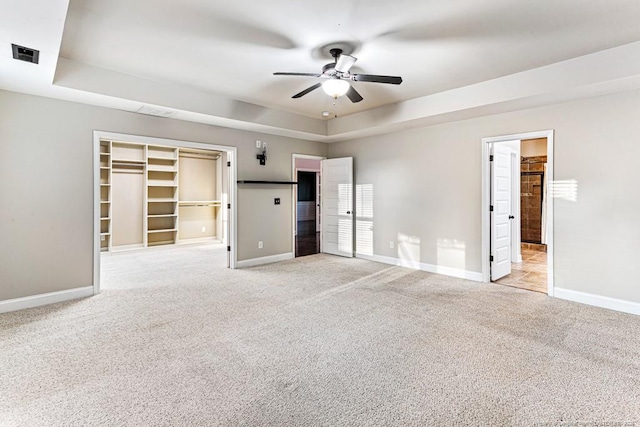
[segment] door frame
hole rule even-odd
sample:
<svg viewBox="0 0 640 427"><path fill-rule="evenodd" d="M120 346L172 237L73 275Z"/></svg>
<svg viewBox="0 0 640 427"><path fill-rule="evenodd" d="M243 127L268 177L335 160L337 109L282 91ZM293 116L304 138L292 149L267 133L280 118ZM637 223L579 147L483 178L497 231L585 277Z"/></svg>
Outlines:
<svg viewBox="0 0 640 427"><path fill-rule="evenodd" d="M231 247L229 268L235 269L237 264L237 157L237 147L162 138L134 135L102 131L93 131L93 188L94 198L93 202L94 218L93 243L93 295L100 293L100 181L100 140L121 141L142 144L220 151L226 152L231 166L231 180L228 184L228 190L227 203L231 203L231 207L228 211L229 232L227 245Z"/></svg>
<svg viewBox="0 0 640 427"><path fill-rule="evenodd" d="M481 210L482 262L481 260L483 282L490 283L490 262L489 258L490 252L490 187L491 183L490 174L490 164L489 160L491 145L492 143L541 138L547 138L547 183L552 186L554 176L554 129L547 130L482 138L482 199ZM554 283L553 266L554 240L553 236L554 230L553 211L554 201L552 197L547 197L546 215L547 235L547 295L554 297ZM547 188L547 195L552 194Z"/></svg>
<svg viewBox="0 0 640 427"><path fill-rule="evenodd" d="M292 232L292 250L295 259L295 248L297 220L297 185L292 185L292 224L291 228ZM292 181L297 181L297 170L306 171L317 172L317 171L304 168L296 169L296 159L306 159L317 160L321 161L328 158L325 156L320 156L292 153ZM321 212L319 212L320 220L322 224L323 221L321 217Z"/></svg>

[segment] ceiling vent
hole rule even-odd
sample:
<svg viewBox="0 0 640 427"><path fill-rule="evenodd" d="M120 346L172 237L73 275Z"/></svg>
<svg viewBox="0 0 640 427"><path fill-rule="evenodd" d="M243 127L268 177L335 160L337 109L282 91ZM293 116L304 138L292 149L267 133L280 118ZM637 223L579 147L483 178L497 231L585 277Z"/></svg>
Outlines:
<svg viewBox="0 0 640 427"><path fill-rule="evenodd" d="M158 117L167 118L174 116L176 113L173 111L160 109L158 108L147 106L142 106L141 108L137 110L137 113L154 116Z"/></svg>
<svg viewBox="0 0 640 427"><path fill-rule="evenodd" d="M13 58L19 60L28 62L38 64L39 60L39 51L37 50L13 44L12 43Z"/></svg>

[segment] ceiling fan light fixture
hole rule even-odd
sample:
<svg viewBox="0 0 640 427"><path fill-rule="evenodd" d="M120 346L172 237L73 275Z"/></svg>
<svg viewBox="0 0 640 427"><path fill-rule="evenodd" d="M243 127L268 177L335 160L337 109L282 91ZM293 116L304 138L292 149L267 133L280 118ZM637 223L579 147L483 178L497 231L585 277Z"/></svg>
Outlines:
<svg viewBox="0 0 640 427"><path fill-rule="evenodd" d="M322 88L324 92L335 99L346 94L350 87L349 82L345 80L333 78L322 83Z"/></svg>

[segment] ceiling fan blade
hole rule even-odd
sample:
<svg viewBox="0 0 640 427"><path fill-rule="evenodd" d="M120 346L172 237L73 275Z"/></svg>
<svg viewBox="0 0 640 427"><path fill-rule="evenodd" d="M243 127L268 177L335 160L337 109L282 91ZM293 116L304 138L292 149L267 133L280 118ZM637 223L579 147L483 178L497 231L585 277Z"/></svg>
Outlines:
<svg viewBox="0 0 640 427"><path fill-rule="evenodd" d="M363 100L363 97L357 92L353 86L350 86L349 90L346 92L346 96L350 99L352 103L357 103Z"/></svg>
<svg viewBox="0 0 640 427"><path fill-rule="evenodd" d="M274 72L273 75L277 75L296 76L306 76L321 77L321 74L315 73L307 73L287 72Z"/></svg>
<svg viewBox="0 0 640 427"><path fill-rule="evenodd" d="M299 98L303 96L316 89L322 85L322 83L318 83L308 88L293 96L291 97L294 98Z"/></svg>
<svg viewBox="0 0 640 427"><path fill-rule="evenodd" d="M351 79L355 81L368 82L384 83L391 84L402 84L402 78L398 76L384 76L380 75L358 74L352 74Z"/></svg>
<svg viewBox="0 0 640 427"><path fill-rule="evenodd" d="M358 59L354 57L349 55L343 54L341 54L338 58L335 65L335 70L339 72L345 73L349 71L349 70L354 64L357 60Z"/></svg>

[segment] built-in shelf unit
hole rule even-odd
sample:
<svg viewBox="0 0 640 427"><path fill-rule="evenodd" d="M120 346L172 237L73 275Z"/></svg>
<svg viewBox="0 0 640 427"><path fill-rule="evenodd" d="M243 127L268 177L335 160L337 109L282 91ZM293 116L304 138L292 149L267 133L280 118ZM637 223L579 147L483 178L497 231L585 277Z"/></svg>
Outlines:
<svg viewBox="0 0 640 427"><path fill-rule="evenodd" d="M147 242L148 246L177 243L177 228L178 176L178 149L173 147L153 146L147 146L147 153L147 233Z"/></svg>
<svg viewBox="0 0 640 427"><path fill-rule="evenodd" d="M223 235L219 219L222 169L220 152L114 141L100 141L101 251L112 251L152 246L210 240L218 240Z"/></svg>
<svg viewBox="0 0 640 427"><path fill-rule="evenodd" d="M100 161L99 165L100 169L99 173L100 175L100 247L101 251L106 251L110 250L111 234L111 152L110 154L111 147L109 142L100 142Z"/></svg>

